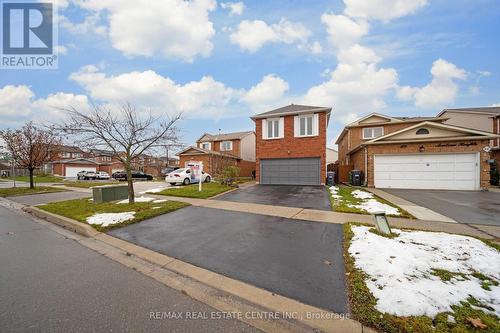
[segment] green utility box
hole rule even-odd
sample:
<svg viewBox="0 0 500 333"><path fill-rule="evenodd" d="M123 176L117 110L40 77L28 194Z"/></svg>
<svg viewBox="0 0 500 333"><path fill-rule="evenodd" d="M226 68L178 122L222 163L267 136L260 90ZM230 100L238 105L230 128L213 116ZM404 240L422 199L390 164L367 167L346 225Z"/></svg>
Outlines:
<svg viewBox="0 0 500 333"><path fill-rule="evenodd" d="M100 186L92 187L93 193L93 203L100 203L118 200L123 200L128 198L128 185L109 185L107 186Z"/></svg>

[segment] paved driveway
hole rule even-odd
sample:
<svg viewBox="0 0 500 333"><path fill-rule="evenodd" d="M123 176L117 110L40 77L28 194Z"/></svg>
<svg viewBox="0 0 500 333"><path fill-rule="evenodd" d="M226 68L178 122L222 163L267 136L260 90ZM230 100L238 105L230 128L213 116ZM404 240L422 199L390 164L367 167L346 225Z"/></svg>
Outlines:
<svg viewBox="0 0 500 333"><path fill-rule="evenodd" d="M392 189L383 189L387 192L424 207L428 208L453 219L461 223L496 225L500 226L500 193L496 192L460 191L430 190L414 190Z"/></svg>
<svg viewBox="0 0 500 333"><path fill-rule="evenodd" d="M221 200L241 202L273 205L304 208L331 211L330 202L325 186L306 186L284 185L257 185L246 188L237 190L216 198Z"/></svg>
<svg viewBox="0 0 500 333"><path fill-rule="evenodd" d="M342 253L342 225L292 220L283 218L198 207L188 207L183 209L109 232L109 234L224 275L300 301L311 305L341 313L346 313L345 274Z"/></svg>

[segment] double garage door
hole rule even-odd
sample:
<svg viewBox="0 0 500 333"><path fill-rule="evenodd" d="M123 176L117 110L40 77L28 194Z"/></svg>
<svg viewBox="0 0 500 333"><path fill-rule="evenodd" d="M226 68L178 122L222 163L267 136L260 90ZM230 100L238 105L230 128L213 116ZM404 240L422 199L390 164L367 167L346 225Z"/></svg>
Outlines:
<svg viewBox="0 0 500 333"><path fill-rule="evenodd" d="M66 167L65 170L65 177L76 178L79 171L91 171L96 172L96 167Z"/></svg>
<svg viewBox="0 0 500 333"><path fill-rule="evenodd" d="M320 185L321 181L321 162L320 158L291 158L287 159L264 159L260 160L260 183L263 184L290 185Z"/></svg>
<svg viewBox="0 0 500 333"><path fill-rule="evenodd" d="M460 153L458 154L426 154L404 155L374 155L374 186L380 188L426 189L470 190L475 190L479 189L479 153Z"/></svg>

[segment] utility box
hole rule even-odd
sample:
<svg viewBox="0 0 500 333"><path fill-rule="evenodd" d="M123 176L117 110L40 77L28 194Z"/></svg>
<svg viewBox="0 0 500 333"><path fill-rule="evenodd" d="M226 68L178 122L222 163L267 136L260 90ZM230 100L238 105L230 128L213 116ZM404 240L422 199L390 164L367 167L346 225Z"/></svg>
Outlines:
<svg viewBox="0 0 500 333"><path fill-rule="evenodd" d="M363 185L364 180L363 175L363 171L359 170L352 170L350 174L351 175L350 184L354 186L359 186Z"/></svg>
<svg viewBox="0 0 500 333"><path fill-rule="evenodd" d="M107 186L100 186L92 187L93 193L93 202L96 203L110 202L111 201L128 199L128 185L109 185Z"/></svg>
<svg viewBox="0 0 500 333"><path fill-rule="evenodd" d="M326 183L327 185L332 186L334 185L335 172L330 172L332 171L328 172L327 171L327 176Z"/></svg>

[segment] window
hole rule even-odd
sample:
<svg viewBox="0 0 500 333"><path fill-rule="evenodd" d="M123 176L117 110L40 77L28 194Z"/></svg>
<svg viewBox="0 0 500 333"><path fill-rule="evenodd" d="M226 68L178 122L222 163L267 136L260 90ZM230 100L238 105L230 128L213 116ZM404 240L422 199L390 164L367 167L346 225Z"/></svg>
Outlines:
<svg viewBox="0 0 500 333"><path fill-rule="evenodd" d="M205 143L201 143L201 148L204 149L210 150L211 148L211 144L208 142L203 142Z"/></svg>
<svg viewBox="0 0 500 333"><path fill-rule="evenodd" d="M67 152L64 152L60 155L64 158L71 158L71 153Z"/></svg>
<svg viewBox="0 0 500 333"><path fill-rule="evenodd" d="M299 117L299 136L312 136L313 134L313 119L314 119L313 115L307 115L309 116L305 116Z"/></svg>
<svg viewBox="0 0 500 333"><path fill-rule="evenodd" d="M373 128L363 128L363 139L373 139L384 135L384 132L383 127L375 127Z"/></svg>
<svg viewBox="0 0 500 333"><path fill-rule="evenodd" d="M425 128L421 128L417 130L416 133L418 135L424 135L429 134L429 130Z"/></svg>
<svg viewBox="0 0 500 333"><path fill-rule="evenodd" d="M223 141L222 143L221 141L221 146L220 150L223 151L228 151L232 150L232 141Z"/></svg>
<svg viewBox="0 0 500 333"><path fill-rule="evenodd" d="M277 119L268 119L267 122L267 138L279 138L279 131L280 133L279 124L279 118Z"/></svg>

